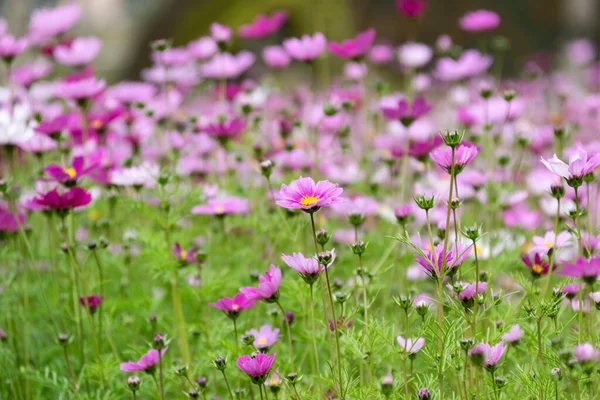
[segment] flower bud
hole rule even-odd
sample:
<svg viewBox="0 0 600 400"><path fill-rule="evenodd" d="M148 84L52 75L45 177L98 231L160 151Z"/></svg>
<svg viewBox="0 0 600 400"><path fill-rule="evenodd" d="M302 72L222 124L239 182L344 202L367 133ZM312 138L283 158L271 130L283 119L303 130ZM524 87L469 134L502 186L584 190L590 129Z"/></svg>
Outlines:
<svg viewBox="0 0 600 400"><path fill-rule="evenodd" d="M400 295L399 297L393 299L397 305L401 308L405 310L407 310L413 305L413 301L409 294L409 296L404 295Z"/></svg>
<svg viewBox="0 0 600 400"><path fill-rule="evenodd" d="M189 397L187 398L195 399L199 398L199 394L197 390L192 388L185 394Z"/></svg>
<svg viewBox="0 0 600 400"><path fill-rule="evenodd" d="M517 92L516 91L511 89L506 89L502 94L502 96L505 101L510 102L517 96Z"/></svg>
<svg viewBox="0 0 600 400"><path fill-rule="evenodd" d="M172 46L172 41L170 40L161 39L155 41L151 43L151 49L154 51L162 52L166 50Z"/></svg>
<svg viewBox="0 0 600 400"><path fill-rule="evenodd" d="M176 367L174 371L176 375L184 377L187 377L188 375L188 370L189 370L188 366L184 365L182 366L180 366Z"/></svg>
<svg viewBox="0 0 600 400"><path fill-rule="evenodd" d="M319 228L316 233L316 237L318 245L325 246L329 241L331 236L330 235L327 231L322 228Z"/></svg>
<svg viewBox="0 0 600 400"><path fill-rule="evenodd" d="M494 381L495 385L500 389L505 386L506 382L504 378L500 376L496 376Z"/></svg>
<svg viewBox="0 0 600 400"><path fill-rule="evenodd" d="M323 108L323 113L327 116L334 116L338 111L334 106L330 104L326 104Z"/></svg>
<svg viewBox="0 0 600 400"><path fill-rule="evenodd" d="M473 346L474 342L475 341L471 338L464 338L459 341L462 350L466 352L467 351Z"/></svg>
<svg viewBox="0 0 600 400"><path fill-rule="evenodd" d="M266 160L261 161L259 165L260 166L261 174L268 179L271 175L274 167L275 166L274 162L268 159L264 159Z"/></svg>
<svg viewBox="0 0 600 400"><path fill-rule="evenodd" d="M560 368L556 367L554 368L552 368L551 373L552 378L556 381L560 381L562 378L562 373Z"/></svg>
<svg viewBox="0 0 600 400"><path fill-rule="evenodd" d="M415 305L416 310L418 314L422 317L424 317L428 312L430 307L425 301L421 301Z"/></svg>
<svg viewBox="0 0 600 400"><path fill-rule="evenodd" d="M302 380L303 376L298 374L294 372L290 372L292 373L287 374L285 378L292 386L298 383Z"/></svg>
<svg viewBox="0 0 600 400"><path fill-rule="evenodd" d="M94 240L90 240L92 241L89 241L87 246L89 250L95 250L97 246L97 242Z"/></svg>
<svg viewBox="0 0 600 400"><path fill-rule="evenodd" d="M141 383L141 381L139 377L137 376L129 376L127 380L127 384L128 388L130 391L135 392L139 390Z"/></svg>
<svg viewBox="0 0 600 400"><path fill-rule="evenodd" d="M200 376L195 379L196 384L202 389L206 388L208 383L208 378L205 376Z"/></svg>
<svg viewBox="0 0 600 400"><path fill-rule="evenodd" d="M336 303L341 304L345 303L348 299L348 295L342 292L336 292L334 295L334 299Z"/></svg>
<svg viewBox="0 0 600 400"><path fill-rule="evenodd" d="M353 213L348 214L348 219L351 224L356 227L360 226L364 222L365 216L365 215L361 213L357 213L353 212Z"/></svg>
<svg viewBox="0 0 600 400"><path fill-rule="evenodd" d="M220 356L218 356L214 359L213 364L215 367L216 368L221 371L225 370L225 369L227 365L227 359Z"/></svg>
<svg viewBox="0 0 600 400"><path fill-rule="evenodd" d="M155 333L153 337L153 348L160 351L161 350L165 348L165 338L163 334L161 333Z"/></svg>
<svg viewBox="0 0 600 400"><path fill-rule="evenodd" d="M455 147L461 144L465 134L465 133L464 129L460 131L457 130L453 131L445 131L447 132L441 134L443 140L446 145L450 147Z"/></svg>
<svg viewBox="0 0 600 400"><path fill-rule="evenodd" d="M420 389L419 389L417 394L419 399L420 400L429 400L431 396L431 394L428 388L422 388Z"/></svg>
<svg viewBox="0 0 600 400"><path fill-rule="evenodd" d="M393 391L394 382L393 377L391 374L385 374L381 379L381 391L383 395L387 398L388 398L392 395Z"/></svg>
<svg viewBox="0 0 600 400"><path fill-rule="evenodd" d="M60 345L66 346L70 341L70 335L65 333L59 333L58 336L58 341ZM6 337L6 335L3 330L2 332L5 339Z"/></svg>
<svg viewBox="0 0 600 400"><path fill-rule="evenodd" d="M426 211L433 208L435 203L434 199L435 199L433 195L429 197L425 195L418 195L414 197L414 200L418 207Z"/></svg>
<svg viewBox="0 0 600 400"><path fill-rule="evenodd" d="M494 90L490 88L482 88L479 93L480 97L484 99L488 99L492 97L494 94Z"/></svg>
<svg viewBox="0 0 600 400"><path fill-rule="evenodd" d="M351 250L352 248L353 253L357 255L361 255L365 253L366 249L368 246L369 242L358 241L350 245Z"/></svg>
<svg viewBox="0 0 600 400"><path fill-rule="evenodd" d="M564 186L561 184L553 184L552 186L551 184L550 192L551 196L557 199L561 199L565 195L566 191Z"/></svg>

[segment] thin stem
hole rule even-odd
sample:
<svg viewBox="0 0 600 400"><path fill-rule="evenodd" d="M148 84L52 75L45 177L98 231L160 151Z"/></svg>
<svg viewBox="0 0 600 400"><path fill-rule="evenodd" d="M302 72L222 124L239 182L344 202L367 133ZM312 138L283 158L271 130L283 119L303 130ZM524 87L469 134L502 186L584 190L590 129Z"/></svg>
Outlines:
<svg viewBox="0 0 600 400"><path fill-rule="evenodd" d="M538 356L541 360L543 356L542 340L541 331L541 326L542 318L538 318L537 323L537 332L538 352Z"/></svg>
<svg viewBox="0 0 600 400"><path fill-rule="evenodd" d="M222 372L225 383L228 390L229 395L231 400L234 400L234 397L229 383L225 372L224 370L220 371Z"/></svg>
<svg viewBox="0 0 600 400"><path fill-rule="evenodd" d="M549 261L549 267L545 287L543 292L543 296L545 297L549 288L554 267L556 256L556 247L559 227L560 213L560 198L557 198L557 210L555 215L554 228L554 233L555 235L553 247L553 253Z"/></svg>
<svg viewBox="0 0 600 400"><path fill-rule="evenodd" d="M165 400L164 388L163 377L163 370L162 355L162 351L158 349L159 363L159 376L160 386L161 400Z"/></svg>
<svg viewBox="0 0 600 400"><path fill-rule="evenodd" d="M76 379L70 360L67 347L66 345L63 346L64 352L64 356L67 367L69 373L69 377L71 381L71 383L75 392L77 391L76 383Z"/></svg>
<svg viewBox="0 0 600 400"><path fill-rule="evenodd" d="M260 399L263 400L264 400L263 393L263 385L258 385L259 387Z"/></svg>
<svg viewBox="0 0 600 400"><path fill-rule="evenodd" d="M100 290L100 298L103 299L104 297L104 285L103 270L101 262L96 250L93 250L93 255L97 265L99 274ZM101 302L98 307L98 325L99 323L98 338L99 348L102 352L102 348L103 328L102 330L103 322L103 307Z"/></svg>
<svg viewBox="0 0 600 400"><path fill-rule="evenodd" d="M584 284L582 281L579 286L578 294L579 296L579 307L578 314L579 318L578 320L579 324L578 329L578 344L582 343L583 321L583 298Z"/></svg>
<svg viewBox="0 0 600 400"><path fill-rule="evenodd" d="M239 356L239 349L237 323L235 318L233 319L232 319L234 330L234 340L236 351L236 357Z"/></svg>
<svg viewBox="0 0 600 400"><path fill-rule="evenodd" d="M174 269L172 281L172 294L173 308L175 313L177 324L177 328L178 340L183 360L186 365L189 365L191 360L186 328L185 325L185 321L181 299L178 286L178 278L176 270Z"/></svg>
<svg viewBox="0 0 600 400"><path fill-rule="evenodd" d="M282 314L282 318L284 319L287 330L288 341L288 345L290 353L290 360L292 371L295 371L294 358L293 348L292 341L291 329L289 321L285 313L285 311L279 301L276 302Z"/></svg>
<svg viewBox="0 0 600 400"><path fill-rule="evenodd" d="M476 244L476 240L473 240L473 245L475 257L476 276L475 287L476 285L475 291L475 295L476 297L479 293L479 288L480 270L478 256L477 248ZM474 308L473 334L474 338L476 334L477 318L478 303L479 302L475 301Z"/></svg>
<svg viewBox="0 0 600 400"><path fill-rule="evenodd" d="M317 376L320 376L319 354L317 346L315 323L314 306L315 308L314 298L313 283L310 286L310 301L311 321L313 348L315 359L316 368Z"/></svg>
<svg viewBox="0 0 600 400"><path fill-rule="evenodd" d="M578 193L578 187L574 188L575 195L576 215L576 219L575 221L577 232L579 248L580 251L583 255L583 250L582 243L580 225L580 201Z"/></svg>

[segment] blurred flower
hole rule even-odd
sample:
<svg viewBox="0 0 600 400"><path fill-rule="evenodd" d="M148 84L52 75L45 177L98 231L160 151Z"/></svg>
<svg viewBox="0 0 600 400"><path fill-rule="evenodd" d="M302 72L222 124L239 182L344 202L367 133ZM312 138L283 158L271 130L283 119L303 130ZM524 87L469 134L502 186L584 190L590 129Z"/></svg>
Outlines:
<svg viewBox="0 0 600 400"><path fill-rule="evenodd" d="M425 342L425 338L410 339L406 339L401 336L397 336L396 340L401 347L402 351L406 352L410 354L415 354L424 346Z"/></svg>
<svg viewBox="0 0 600 400"><path fill-rule="evenodd" d="M417 17L425 11L426 7L426 0L396 0L396 7L398 11L405 15L409 17Z"/></svg>
<svg viewBox="0 0 600 400"><path fill-rule="evenodd" d="M123 371L130 372L139 371L143 371L149 374L153 374L156 364L158 364L161 356L163 357L168 348L167 346L160 351L160 356L158 350L154 349L151 349L145 354L136 362L131 361L127 362L121 363L120 368Z"/></svg>
<svg viewBox="0 0 600 400"><path fill-rule="evenodd" d="M207 203L205 204L195 206L191 209L191 213L193 214L212 215L221 216L233 214L246 214L249 210L248 200L241 198L232 196L232 197L208 199Z"/></svg>
<svg viewBox="0 0 600 400"><path fill-rule="evenodd" d="M403 67L412 68L419 68L425 66L431 59L433 55L433 51L428 45L420 43L408 42L401 46L398 50L398 59L400 63Z"/></svg>
<svg viewBox="0 0 600 400"><path fill-rule="evenodd" d="M101 47L101 41L95 37L77 37L69 44L63 44L56 47L53 53L55 60L60 63L69 66L79 66L89 64L97 55Z"/></svg>
<svg viewBox="0 0 600 400"><path fill-rule="evenodd" d="M315 59L324 51L327 44L325 36L321 33L316 33L313 35L304 35L300 38L289 38L283 41L283 46L289 55L294 59L307 62Z"/></svg>
<svg viewBox="0 0 600 400"><path fill-rule="evenodd" d="M284 68L288 66L291 61L291 58L282 46L266 46L263 50L262 54L265 62L269 67L274 68Z"/></svg>
<svg viewBox="0 0 600 400"><path fill-rule="evenodd" d="M376 33L375 29L372 28L360 33L353 39L348 39L340 43L333 42L329 42L328 47L329 51L340 58L345 58L356 59L363 56L370 48L375 38Z"/></svg>
<svg viewBox="0 0 600 400"><path fill-rule="evenodd" d="M275 11L270 15L259 14L255 18L252 23L240 26L238 30L240 37L258 39L266 37L279 30L288 19L288 14L284 11Z"/></svg>
<svg viewBox="0 0 600 400"><path fill-rule="evenodd" d="M236 78L246 71L254 64L255 58L253 54L247 51L243 51L235 55L228 53L220 53L215 55L201 67L202 75L207 78L218 79L231 79Z"/></svg>
<svg viewBox="0 0 600 400"><path fill-rule="evenodd" d="M515 344L519 342L523 337L524 336L524 332L517 323L516 325L512 325L510 330L502 336L502 340L503 340L511 344Z"/></svg>
<svg viewBox="0 0 600 400"><path fill-rule="evenodd" d="M459 21L459 25L464 31L473 32L481 32L485 31L492 30L498 27L500 23L500 19L499 15L494 12L487 10L479 10L470 12L461 17Z"/></svg>
<svg viewBox="0 0 600 400"><path fill-rule="evenodd" d="M482 54L477 50L470 49L463 52L457 60L449 57L444 57L438 60L433 75L436 78L443 81L456 81L475 76L487 70L492 64L492 57Z"/></svg>

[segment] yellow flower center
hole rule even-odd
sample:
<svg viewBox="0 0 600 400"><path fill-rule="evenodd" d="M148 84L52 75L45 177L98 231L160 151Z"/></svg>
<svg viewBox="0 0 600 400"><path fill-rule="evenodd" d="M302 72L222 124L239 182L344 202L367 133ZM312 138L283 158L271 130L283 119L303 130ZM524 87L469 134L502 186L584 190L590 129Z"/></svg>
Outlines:
<svg viewBox="0 0 600 400"><path fill-rule="evenodd" d="M188 252L184 250L182 250L180 256L180 257L182 260L186 259Z"/></svg>
<svg viewBox="0 0 600 400"><path fill-rule="evenodd" d="M265 345L267 344L267 340L264 338L259 338L257 341L257 343L261 345Z"/></svg>
<svg viewBox="0 0 600 400"><path fill-rule="evenodd" d="M319 197L313 196L303 196L301 200L300 199L300 204L303 206L310 206L319 201Z"/></svg>
<svg viewBox="0 0 600 400"><path fill-rule="evenodd" d="M553 247L553 242L547 241L543 243L544 247Z"/></svg>
<svg viewBox="0 0 600 400"><path fill-rule="evenodd" d="M72 178L75 178L77 174L76 170L72 167L67 167L69 168L64 168L64 172Z"/></svg>
<svg viewBox="0 0 600 400"><path fill-rule="evenodd" d="M99 220L101 216L100 212L96 209L93 209L89 211L88 216L89 219L94 222Z"/></svg>
<svg viewBox="0 0 600 400"><path fill-rule="evenodd" d="M238 310L239 306L237 304L233 304L232 307L233 310L236 311Z"/></svg>
<svg viewBox="0 0 600 400"><path fill-rule="evenodd" d="M215 207L215 212L218 213L223 213L224 211L224 207L220 206L216 206L218 207Z"/></svg>
<svg viewBox="0 0 600 400"><path fill-rule="evenodd" d="M103 125L101 120L95 119L97 120L92 121L91 126L93 129L97 130L101 128L102 128Z"/></svg>
<svg viewBox="0 0 600 400"><path fill-rule="evenodd" d="M541 274L543 271L543 267L541 265L537 264L533 264L531 268L533 272L537 274Z"/></svg>

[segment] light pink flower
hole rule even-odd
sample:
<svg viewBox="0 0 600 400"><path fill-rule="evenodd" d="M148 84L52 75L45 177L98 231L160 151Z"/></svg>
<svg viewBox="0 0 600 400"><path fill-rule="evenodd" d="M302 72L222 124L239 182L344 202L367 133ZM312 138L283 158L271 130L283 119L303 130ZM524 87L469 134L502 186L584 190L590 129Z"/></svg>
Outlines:
<svg viewBox="0 0 600 400"><path fill-rule="evenodd" d="M129 372L140 371L151 372L154 368L159 362L159 352L155 349L151 349L145 354L136 362L132 361L121 363L120 368L123 371ZM163 357L165 352L167 351L168 347L166 347L160 351L160 357Z"/></svg>
<svg viewBox="0 0 600 400"><path fill-rule="evenodd" d="M283 45L288 54L293 58L305 62L314 60L324 51L327 44L325 36L321 33L316 33L312 36L308 35L304 35L300 38L289 38L283 41Z"/></svg>
<svg viewBox="0 0 600 400"><path fill-rule="evenodd" d="M445 57L438 60L433 75L436 78L443 81L455 81L475 76L487 70L492 64L492 58L493 57L481 54L478 50L471 49L463 52L460 57L456 60L449 57Z"/></svg>
<svg viewBox="0 0 600 400"><path fill-rule="evenodd" d="M262 55L265 62L269 67L274 68L284 68L288 66L291 61L290 55L286 52L284 48L280 46L266 46L263 50Z"/></svg>
<svg viewBox="0 0 600 400"><path fill-rule="evenodd" d="M470 12L461 17L459 21L459 25L464 31L473 32L480 32L485 31L492 30L498 27L500 23L500 18L498 14L494 12L487 10L479 10Z"/></svg>
<svg viewBox="0 0 600 400"><path fill-rule="evenodd" d="M53 53L55 60L60 63L69 66L79 66L89 64L96 57L100 50L101 46L101 41L95 37L77 37L69 44L62 44L56 47Z"/></svg>
<svg viewBox="0 0 600 400"><path fill-rule="evenodd" d="M229 79L236 78L242 74L254 64L255 58L253 54L247 51L243 51L235 55L228 53L220 53L215 55L207 62L202 67L202 75L207 78L217 79L221 79L225 78Z"/></svg>
<svg viewBox="0 0 600 400"><path fill-rule="evenodd" d="M415 354L424 346L425 342L425 338L410 339L406 339L402 336L397 336L396 340L402 348L404 352L408 352L410 354Z"/></svg>

